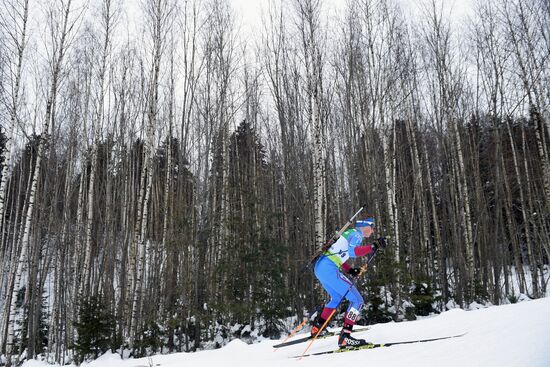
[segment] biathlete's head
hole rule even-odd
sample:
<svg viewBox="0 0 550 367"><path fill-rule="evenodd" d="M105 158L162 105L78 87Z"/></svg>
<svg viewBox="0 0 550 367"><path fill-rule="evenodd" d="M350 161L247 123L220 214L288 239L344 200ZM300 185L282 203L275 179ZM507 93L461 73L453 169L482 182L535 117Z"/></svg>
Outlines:
<svg viewBox="0 0 550 367"><path fill-rule="evenodd" d="M368 218L356 221L356 226L357 230L361 231L364 237L368 237L371 236L374 231L374 226L375 222L374 218Z"/></svg>

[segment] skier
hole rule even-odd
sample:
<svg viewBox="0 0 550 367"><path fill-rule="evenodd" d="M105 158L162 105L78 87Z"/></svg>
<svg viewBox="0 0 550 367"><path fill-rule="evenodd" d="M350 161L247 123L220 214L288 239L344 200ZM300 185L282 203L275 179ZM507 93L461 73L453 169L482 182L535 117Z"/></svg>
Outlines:
<svg viewBox="0 0 550 367"><path fill-rule="evenodd" d="M359 275L360 269L352 267L347 263L348 259L363 256L375 251L378 246L384 246L384 239L380 238L377 243L361 245L363 239L371 236L374 231L374 218L369 218L356 221L356 229L345 230L339 239L315 262L314 273L330 296L332 300L326 304L321 312L317 317L311 330L311 336L316 335L319 330L335 309L345 297L350 303L345 317L344 324L338 340L338 344L340 348L350 347L365 344L364 340L355 338L350 335L354 324L358 318L364 301L358 290L353 284L343 273L353 276Z"/></svg>

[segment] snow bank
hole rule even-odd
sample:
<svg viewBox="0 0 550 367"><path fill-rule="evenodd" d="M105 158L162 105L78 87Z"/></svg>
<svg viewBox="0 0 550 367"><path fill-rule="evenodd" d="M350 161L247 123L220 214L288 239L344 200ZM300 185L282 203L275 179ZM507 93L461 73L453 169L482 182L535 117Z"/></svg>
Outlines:
<svg viewBox="0 0 550 367"><path fill-rule="evenodd" d="M217 366L266 367L293 366L314 367L333 365L353 366L416 367L516 367L520 366L539 367L550 367L550 297L531 301L466 311L453 309L435 317L409 322L380 324L374 325L367 331L356 335L373 342L384 342L403 341L424 338L429 338L466 333L463 337L427 343L412 344L338 354L308 357L298 361L289 357L301 354L307 344L302 344L280 349L274 352L272 346L280 341L266 341L256 344L249 345L239 340L234 340L221 349L189 353L178 353L167 355L159 355L148 358L121 360L119 355L108 353L97 360L82 366L91 367L146 367L151 366L172 367L191 366L212 367ZM336 336L323 340L315 341L309 353L333 349L336 347ZM47 367L45 362L30 361L25 363L23 367Z"/></svg>

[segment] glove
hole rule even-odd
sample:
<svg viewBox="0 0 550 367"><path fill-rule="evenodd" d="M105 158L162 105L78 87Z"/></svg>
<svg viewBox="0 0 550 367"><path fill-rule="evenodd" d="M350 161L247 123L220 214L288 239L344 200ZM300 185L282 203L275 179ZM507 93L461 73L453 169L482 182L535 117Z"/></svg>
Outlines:
<svg viewBox="0 0 550 367"><path fill-rule="evenodd" d="M386 245L387 245L385 237L379 237L372 245L373 250L376 251L380 249L385 249Z"/></svg>
<svg viewBox="0 0 550 367"><path fill-rule="evenodd" d="M354 277L359 275L360 271L360 268L350 268L348 272L348 274Z"/></svg>

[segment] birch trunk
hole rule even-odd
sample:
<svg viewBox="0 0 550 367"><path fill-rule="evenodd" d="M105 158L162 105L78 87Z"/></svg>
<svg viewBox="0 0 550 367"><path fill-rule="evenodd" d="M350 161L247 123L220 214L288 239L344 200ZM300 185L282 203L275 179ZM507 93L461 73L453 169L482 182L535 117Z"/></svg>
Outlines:
<svg viewBox="0 0 550 367"><path fill-rule="evenodd" d="M118 271L115 295L115 305L117 318L121 321L118 326L116 332L118 338L122 339L126 330L127 321L124 314L128 284L131 283L129 273L127 277L127 271L131 274L127 266L129 252L128 245L130 243L129 238L131 231L127 229L130 228L128 205L128 193L130 185L130 167L122 167L123 172L122 187L120 195L123 199L121 210L121 223L124 230L124 237L121 248L121 259ZM120 111L121 129L120 138L124 135L122 131L126 123L126 105L124 89L124 82L120 93L121 103Z"/></svg>
<svg viewBox="0 0 550 367"><path fill-rule="evenodd" d="M41 173L42 160L46 149L50 127L51 120L53 119L52 112L55 102L57 94L63 58L65 51L65 44L68 28L68 24L71 0L69 0L64 10L60 39L52 70L52 79L46 104L46 110L43 128L43 135L40 139L37 156L29 196L27 211L25 215L25 223L21 245L21 250L17 264L15 275L14 287L12 292L10 309L8 323L7 350L8 359L11 359L14 345L14 325L17 306L17 293L19 289L22 275L29 249L31 225L34 212L34 208L38 193L38 183Z"/></svg>
<svg viewBox="0 0 550 367"><path fill-rule="evenodd" d="M323 130L317 97L315 95L313 105L313 116L314 142L313 147L314 155L313 159L314 167L314 206L315 238L316 247L319 248L324 244L326 232L325 225L326 221L325 208L326 197L325 188L326 176L323 137Z"/></svg>
<svg viewBox="0 0 550 367"><path fill-rule="evenodd" d="M400 251L400 238L399 217L397 211L397 207L395 191L396 187L396 153L395 155L396 144L395 140L396 136L395 121L391 124L391 133L392 141L390 142L384 128L381 134L382 146L384 154L385 185L385 189L387 204L387 211L389 218L390 227L394 238L394 261L399 265L401 260ZM395 301L396 309L399 310L401 303L400 270L396 268L397 274L397 280L395 286Z"/></svg>
<svg viewBox="0 0 550 367"><path fill-rule="evenodd" d="M522 178L524 175L521 171L519 159L517 150L510 125L508 121L506 125L512 153L515 173L518 183L518 189L520 197L521 210L525 234L525 239L527 246L532 282L537 268L534 265L534 260L532 256L532 250L530 233L528 225L529 221L527 215L528 206L525 198L524 189L525 185ZM534 293L536 282L534 279L535 283L532 290ZM524 174L528 176L528 171ZM519 270L523 273L523 269Z"/></svg>
<svg viewBox="0 0 550 367"><path fill-rule="evenodd" d="M4 234L4 219L6 203L6 189L8 178L12 164L11 159L12 155L11 153L14 136L14 131L18 118L19 102L19 98L22 74L22 70L24 58L24 53L26 49L27 33L27 25L29 6L28 0L24 0L22 4L22 11L21 24L15 25L21 28L21 35L14 34L14 38L17 49L17 56L16 67L14 73L14 80L12 88L12 93L10 104L10 119L6 145L3 153L3 160L4 164L0 174L1 178L0 183L0 233ZM19 13L19 9L12 9L15 13ZM0 347L2 344L1 335L0 337Z"/></svg>
<svg viewBox="0 0 550 367"><path fill-rule="evenodd" d="M99 92L96 118L92 123L93 138L92 147L92 159L90 173L90 177L87 198L87 218L85 228L85 237L84 252L85 256L83 270L82 269L83 279L79 288L80 291L78 299L80 300L87 296L91 288L91 275L92 271L91 267L92 257L92 231L94 215L95 197L95 184L97 171L98 157L98 153L104 117L104 103L106 92L105 88L107 67L107 61L109 54L111 39L110 40L113 21L111 11L111 0L104 0L102 11L102 18L104 35L100 66L98 78L99 86Z"/></svg>
<svg viewBox="0 0 550 367"><path fill-rule="evenodd" d="M170 87L169 106L168 129L166 163L166 168L164 192L163 222L162 237L162 247L161 249L163 256L161 264L160 274L164 274L164 270L166 265L166 255L168 251L167 241L169 228L169 217L172 201L171 189L172 185L172 131L174 116L174 93L175 89L174 70L174 54L172 53L170 60ZM163 318L164 312L164 307L169 307L172 305L166 305L164 301L161 306L160 314ZM172 284L169 282L162 282L160 287L164 288L168 284ZM168 290L162 294L171 294L173 290Z"/></svg>
<svg viewBox="0 0 550 367"><path fill-rule="evenodd" d="M466 248L466 262L468 278L469 297L472 300L475 294L476 271L475 270L474 253L473 232L471 220L470 196L466 178L467 176L464 160L464 153L462 147L461 137L457 121L451 122L451 127L455 137L456 150L458 169L458 185L460 198L462 198L460 211L463 222L464 233Z"/></svg>
<svg viewBox="0 0 550 367"><path fill-rule="evenodd" d="M10 310L8 318L7 345L6 352L9 359L14 351L14 344L15 332L14 327L17 308L17 294L19 290L22 276L27 260L27 255L29 251L31 225L34 212L34 207L36 200L38 183L40 176L40 170L42 158L45 149L45 145L44 141L47 137L42 137L39 144L36 161L32 177L32 181L30 189L27 210L25 214L25 223L23 231L23 236L21 242L21 249L19 255L15 272L14 285L12 292ZM48 116L51 110L48 106L46 117L46 121L44 125L44 133L46 136L49 132L49 123L51 116Z"/></svg>
<svg viewBox="0 0 550 367"><path fill-rule="evenodd" d="M414 185L415 195L418 197L420 218L419 219L422 230L420 238L422 252L419 255L420 258L424 257L425 261L429 263L429 258L434 258L430 244L429 237L429 227L428 214L427 214L424 184L420 159L418 144L416 136L415 126L412 121L412 114L407 120L407 129L409 140L411 143L411 154L413 162L414 180ZM429 269L428 265L425 269Z"/></svg>
<svg viewBox="0 0 550 367"><path fill-rule="evenodd" d="M325 190L326 178L326 160L324 142L324 125L322 113L322 59L319 36L320 26L318 18L320 13L320 5L318 1L310 0L298 0L297 5L299 13L306 73L306 78L308 98L308 119L311 127L313 168L313 208L314 230L314 248L319 248L325 243L326 229L326 194Z"/></svg>
<svg viewBox="0 0 550 367"><path fill-rule="evenodd" d="M145 263L147 251L147 243L146 239L149 209L149 202L151 194L152 182L152 149L154 129L152 129L155 120L149 120L148 137L147 147L144 153L144 160L142 172L142 181L145 186L143 200L138 201L138 206L141 207L141 216L139 219L139 231L136 235L136 247L137 253L136 260L135 283L133 287L133 294L131 319L130 323L131 327L130 336L132 341L130 346L133 347L133 343L138 331L138 319L142 300L143 280L145 273Z"/></svg>
<svg viewBox="0 0 550 367"><path fill-rule="evenodd" d="M509 237L512 244L512 248L518 284L520 293L525 294L525 284L526 284L523 266L522 264L521 247L518 240L519 232L515 223L511 208L513 208L513 198L508 177L505 166L504 156L501 156L500 163L502 167L502 172L505 195L505 203L504 207L506 212L507 226L509 233ZM515 152L515 148L512 144L512 152Z"/></svg>
<svg viewBox="0 0 550 367"><path fill-rule="evenodd" d="M188 10L189 3L185 1L183 13L184 21L183 39L183 46L185 51L183 57L183 64L184 72L181 125L181 133L180 144L182 157L189 157L189 132L191 125L191 120L197 85L198 81L198 77L196 69L197 45L197 33L198 11L196 3L193 3L190 10Z"/></svg>
<svg viewBox="0 0 550 367"><path fill-rule="evenodd" d="M88 294L90 285L92 249L92 231L94 207L94 195L97 165L97 152L99 141L99 127L98 129L99 122L97 121L93 123L94 127L94 138L92 144L92 159L90 171L90 177L87 194L87 216L85 226L84 260L82 271L82 276L80 280L80 284L77 299L80 303Z"/></svg>
<svg viewBox="0 0 550 367"><path fill-rule="evenodd" d="M12 149L14 138L15 127L18 122L19 99L24 55L26 49L28 10L28 0L25 0L22 4L22 12L18 9L9 9L16 14L22 14L21 19L21 24L16 24L14 29L21 28L20 35L15 30L12 36L17 50L17 59L14 74L14 78L11 91L12 93L9 103L9 109L10 119L6 136L7 140L0 161L4 161L0 174L0 246L3 246L0 252L2 259L6 256L2 252L4 249L5 238L7 239L8 231L8 223L5 215L7 204L7 195L8 179L11 175L12 164ZM9 321L8 302L11 309L11 300L6 297L2 309L2 317L0 320L0 351L4 349L5 335L9 328ZM14 251L18 248L14 243ZM0 280L3 280L3 271ZM6 253L9 254L9 246ZM10 271L10 279L13 273ZM9 258L15 260L14 256ZM0 282L0 287L3 283L4 282ZM9 288L6 293L11 291ZM9 281L8 284L13 284Z"/></svg>
<svg viewBox="0 0 550 367"><path fill-rule="evenodd" d="M313 121L313 150L314 176L313 180L314 184L314 202L315 242L317 248L321 247L325 241L326 231L326 194L325 190L326 178L326 160L324 148L324 128L321 113L321 84L320 57L317 42L314 37L314 26L312 21L310 21L310 32L312 73L310 83L312 83L310 91L310 103L312 114L311 118Z"/></svg>
<svg viewBox="0 0 550 367"><path fill-rule="evenodd" d="M151 12L149 15L152 19L153 54L152 59L151 77L149 87L147 143L146 141L144 152L144 160L142 172L142 180L145 185L145 194L143 198L143 203L137 203L141 210L141 218L139 218L140 228L137 238L137 252L136 277L134 289L134 295L132 303L131 330L131 348L137 335L139 314L141 310L143 285L146 267L145 265L147 250L147 228L149 217L149 204L153 181L153 166L155 135L157 120L159 78L160 70L162 43L162 21L165 15L162 0L155 0L152 4Z"/></svg>
<svg viewBox="0 0 550 367"><path fill-rule="evenodd" d="M531 111L531 117L535 124L535 134L537 145L537 149L542 168L543 182L545 197L544 203L546 209L543 209L543 213L550 213L550 164L548 158L547 143L542 119L543 119L542 115L537 111ZM550 244L543 239L540 241L548 259L550 260ZM544 287L541 287L542 291L544 292ZM531 211L532 214L535 211Z"/></svg>
<svg viewBox="0 0 550 367"><path fill-rule="evenodd" d="M534 64L535 74L542 73L543 67L539 67L537 60L533 53L534 47L532 43L528 24L526 22L525 12L521 3L516 6L514 14L511 13L510 5L515 6L508 1L504 5L504 14L508 31L519 71L519 76L523 86L526 98L527 96L529 112L535 121L536 138L539 157L542 168L543 183L546 208L550 208L550 164L546 150L546 144L543 144L544 136L544 130L542 118L540 114L544 112L541 107L542 105L540 96L541 94L538 89L540 77L534 77L532 69ZM546 130L550 132L550 122L546 120ZM521 23L520 27L511 22L518 19ZM527 42L527 44L522 49L522 42ZM540 121L540 130L543 135L539 134L539 119ZM547 104L545 110L547 113Z"/></svg>
<svg viewBox="0 0 550 367"><path fill-rule="evenodd" d="M531 275L532 293L535 299L539 297L537 262L537 258L535 252L535 245L531 235L531 213L533 213L531 202L531 176L528 165L527 156L529 155L527 145L527 139L524 124L521 124L522 134L523 163L525 182L525 187L520 188L521 190L526 189L526 196L525 207L522 207L522 212L524 220L523 224L527 247Z"/></svg>
<svg viewBox="0 0 550 367"><path fill-rule="evenodd" d="M71 301L69 303L69 309L70 319L77 320L78 306L77 298L80 292L79 287L81 282L80 280L81 273L82 237L82 225L85 202L86 182L87 175L85 174L86 170L86 162L83 158L80 167L80 176L79 189L77 202L76 225L75 223L76 232L73 252L69 251L67 256L70 256L70 270L71 274L70 279L71 280L69 293ZM72 323L67 326L67 332L69 343L73 343L75 336L75 329ZM86 121L84 118L84 125Z"/></svg>
<svg viewBox="0 0 550 367"><path fill-rule="evenodd" d="M26 183L24 183L25 175L19 174L20 179L18 185L17 198L15 206L15 219L13 227L14 234L11 243L9 255L8 259L9 269L5 295L3 299L1 333L2 343L0 347L3 351L4 350L7 337L10 309L11 303L11 298L13 293L16 269L18 264L16 260L19 256L20 250L21 235L23 223L21 216L24 215L28 200L28 195L26 195L30 190L30 186L32 182L32 175L29 175ZM21 226L17 225L18 220L22 222ZM32 172L32 167L28 169Z"/></svg>
<svg viewBox="0 0 550 367"><path fill-rule="evenodd" d="M66 277L65 260L67 256L67 247L68 235L70 224L70 208L66 205L63 212L63 220L61 238L59 243L55 250L54 286L52 311L51 318L51 324L48 333L48 352L54 354L54 362L61 364L65 362L61 358L61 347L63 344L63 328L61 324L61 320L62 314L61 309L64 305L64 296L65 292L64 285ZM73 178L73 161L75 147L73 143L69 149L69 157L67 167L64 188L64 203L69 203L71 194L71 182Z"/></svg>
<svg viewBox="0 0 550 367"><path fill-rule="evenodd" d="M546 143L545 130L550 134L550 121L544 122L543 113L548 114L548 101L543 99L544 82L548 82L541 76L548 67L548 39L543 26L539 32L536 18L543 22L549 20L544 18L548 16L548 3L542 8L527 6L519 1L515 7L514 18L520 21L520 26L515 29L510 28L512 41L521 71L521 76L529 101L530 115L535 124L536 139L539 157L542 168L543 184L546 207L550 211L550 165ZM543 51L537 56L537 45ZM507 20L511 23L508 12L506 12ZM548 257L548 243L545 247ZM519 34L519 40L515 33L516 29ZM520 51L520 42L523 46ZM532 37L538 36L538 40Z"/></svg>
<svg viewBox="0 0 550 367"><path fill-rule="evenodd" d="M446 258L441 233L439 216L437 210L436 201L437 199L434 192L434 186L432 180L429 155L427 149L427 143L422 144L424 160L424 168L430 201L431 219L435 236L434 250L435 254L434 259L434 272L437 276L439 280L439 285L442 290L443 304L448 301L449 294L447 278L446 263Z"/></svg>
<svg viewBox="0 0 550 367"><path fill-rule="evenodd" d="M12 146L14 133L15 119L15 115L10 123L8 133L6 134L7 140L6 145L2 153L2 157L0 157L0 161L4 162L0 173L1 177L0 182L0 245L4 245L4 239L8 232L8 223L5 217L5 213L7 205L7 191L8 177L11 176L12 158ZM0 335L0 347L2 344L2 339ZM3 248L0 252L2 255Z"/></svg>

